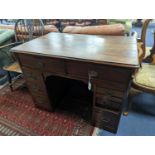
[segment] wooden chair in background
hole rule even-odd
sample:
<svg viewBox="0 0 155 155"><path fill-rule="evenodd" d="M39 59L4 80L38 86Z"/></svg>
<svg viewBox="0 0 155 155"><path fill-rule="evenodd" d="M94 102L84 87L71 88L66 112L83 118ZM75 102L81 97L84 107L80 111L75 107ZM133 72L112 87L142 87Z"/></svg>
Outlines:
<svg viewBox="0 0 155 155"><path fill-rule="evenodd" d="M139 93L144 92L148 93L155 94L155 64L149 63L144 63L143 61L145 57L146 53L146 43L145 45L146 33L147 27L149 23L151 20L149 19L145 21L142 28L142 32L141 39L138 39L138 45L139 59L141 66L133 76L133 79L131 83L131 87L130 86L129 89L128 100L128 104L124 112L123 113L126 117L128 114L128 112L132 104L132 101L133 95L130 88L132 87L133 88L140 91L138 91L134 92L134 95L138 95ZM154 41L154 47L155 45L155 39ZM154 39L155 37L155 32L154 34Z"/></svg>
<svg viewBox="0 0 155 155"><path fill-rule="evenodd" d="M16 42L25 42L31 40L40 36L44 35L45 30L44 29L44 25L41 19L29 19L25 20L23 19L19 19L15 24L15 36Z"/></svg>
<svg viewBox="0 0 155 155"><path fill-rule="evenodd" d="M143 22L141 34L140 38L137 38L137 43L138 49L141 49L137 51L139 52L139 58L140 62L143 61L146 56L150 54L150 51L151 47L147 48L149 47L146 47L146 36L147 30L149 23L153 20L151 19L147 19Z"/></svg>
<svg viewBox="0 0 155 155"><path fill-rule="evenodd" d="M11 44L10 48L12 48L12 47L23 43L31 40L40 36L44 35L44 25L42 21L43 20L37 19L28 19L26 20L22 19L18 19L15 25L15 43ZM22 75L22 71L18 62L17 62L15 57L10 52L10 54L14 59L14 63L7 65L9 66L4 66L3 69L8 72L8 77L9 85L12 92L13 90L13 88L12 83L13 85L11 74L9 73L14 72L20 74L14 80L21 76Z"/></svg>

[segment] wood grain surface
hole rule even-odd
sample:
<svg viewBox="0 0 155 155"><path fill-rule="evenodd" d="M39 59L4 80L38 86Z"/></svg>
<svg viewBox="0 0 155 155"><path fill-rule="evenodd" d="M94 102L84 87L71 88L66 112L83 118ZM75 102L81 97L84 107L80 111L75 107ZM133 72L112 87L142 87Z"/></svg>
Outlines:
<svg viewBox="0 0 155 155"><path fill-rule="evenodd" d="M137 46L137 42L135 38L134 37L118 36L107 36L85 35L75 34L55 33L50 33L46 35L28 42L18 46L12 48L12 51L17 52L30 54L41 55L50 57L54 57L67 59L84 61L89 62L104 64L108 64L116 66L120 66L136 68L139 66L138 57Z"/></svg>

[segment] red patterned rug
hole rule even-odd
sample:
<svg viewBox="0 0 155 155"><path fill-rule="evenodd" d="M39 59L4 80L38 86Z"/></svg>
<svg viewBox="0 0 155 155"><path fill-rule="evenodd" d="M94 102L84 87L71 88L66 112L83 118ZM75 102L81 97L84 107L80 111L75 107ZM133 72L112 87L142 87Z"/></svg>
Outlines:
<svg viewBox="0 0 155 155"><path fill-rule="evenodd" d="M94 127L90 125L90 123L86 121L82 118L79 116L64 110L58 110L53 113L45 111L35 107L31 97L27 89L18 87L12 92L10 92L8 85L0 90L0 135L32 135L30 136L36 135L57 136L69 136L73 135L86 136L92 135L94 128Z"/></svg>

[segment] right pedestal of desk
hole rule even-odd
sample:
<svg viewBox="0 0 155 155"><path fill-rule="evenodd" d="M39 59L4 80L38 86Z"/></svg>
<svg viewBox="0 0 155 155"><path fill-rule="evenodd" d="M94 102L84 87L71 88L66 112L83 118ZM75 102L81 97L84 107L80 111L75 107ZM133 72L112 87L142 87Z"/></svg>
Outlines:
<svg viewBox="0 0 155 155"><path fill-rule="evenodd" d="M116 133L118 128L119 122L121 116L123 104L124 99L127 94L128 86L131 79L132 72L133 71L126 68L122 68L116 67L114 68L108 67L104 73L104 70L99 70L102 71L102 75L101 72L99 77L93 80L94 85L93 83L94 98L92 110L92 124L97 127Z"/></svg>

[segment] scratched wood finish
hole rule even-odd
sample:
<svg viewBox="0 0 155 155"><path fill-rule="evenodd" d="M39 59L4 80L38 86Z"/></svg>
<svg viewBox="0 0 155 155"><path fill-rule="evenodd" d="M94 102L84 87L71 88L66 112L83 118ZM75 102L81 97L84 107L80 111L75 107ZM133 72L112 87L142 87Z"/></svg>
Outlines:
<svg viewBox="0 0 155 155"><path fill-rule="evenodd" d="M89 73L92 71L97 73L97 75L91 79L93 95L92 116L92 124L97 127L105 129L112 132L117 132L118 127L121 114L122 110L123 98L127 91L128 85L135 70L139 66L138 62L136 43L134 39L129 37L118 38L100 36L70 35L61 35L53 33L26 43L11 50L15 52L16 57L19 61L29 88L31 94L35 102L36 106L43 108L52 112L55 108L55 104L52 99L48 96L48 92L45 83L47 77L51 75L63 77L71 79L80 80L88 84L89 77ZM111 57L111 60L106 59ZM96 51L96 54L92 53ZM112 61L116 61L113 64Z"/></svg>
<svg viewBox="0 0 155 155"><path fill-rule="evenodd" d="M106 36L86 35L74 34L54 33L50 33L46 35L23 44L19 46L13 48L12 51L23 53L41 55L51 57L57 57L74 60L74 59L88 62L93 62L103 64L107 64L120 66L133 67L137 67L138 65L137 43L135 38L133 37L119 36Z"/></svg>

